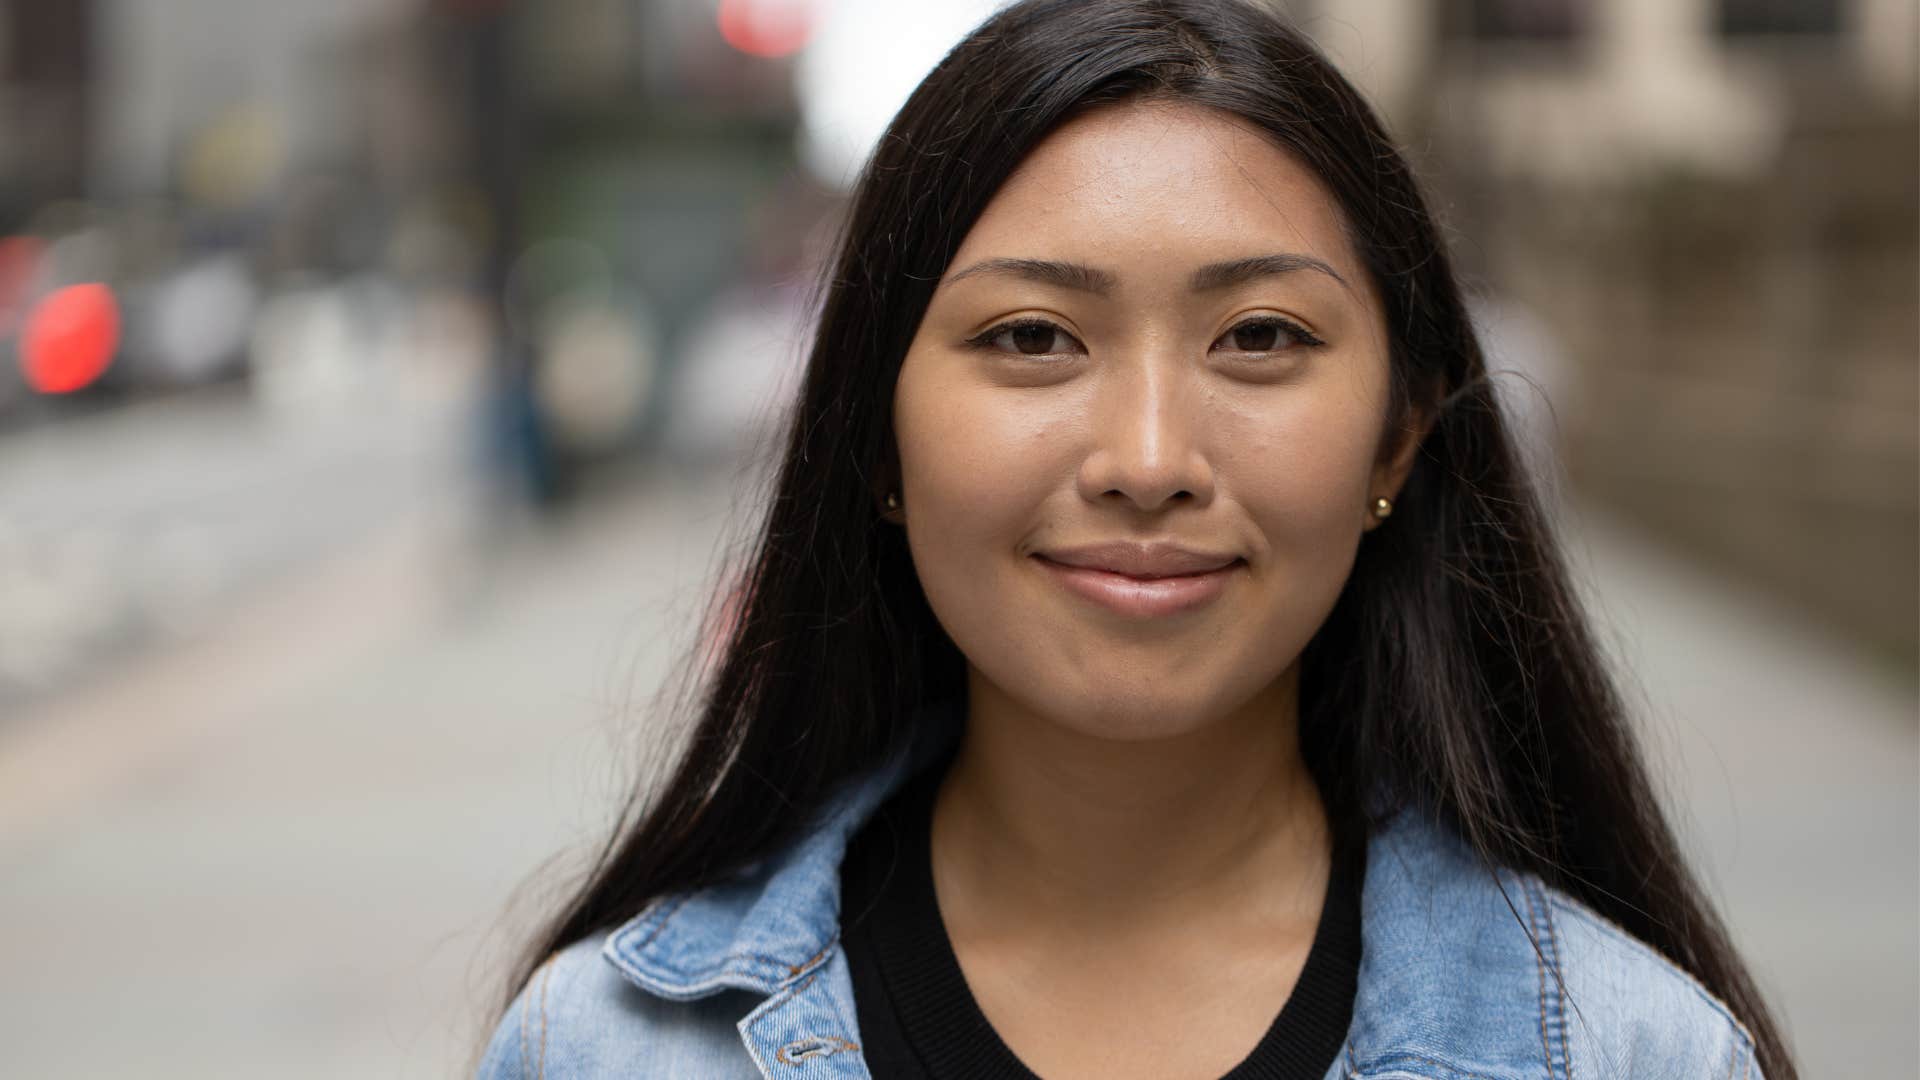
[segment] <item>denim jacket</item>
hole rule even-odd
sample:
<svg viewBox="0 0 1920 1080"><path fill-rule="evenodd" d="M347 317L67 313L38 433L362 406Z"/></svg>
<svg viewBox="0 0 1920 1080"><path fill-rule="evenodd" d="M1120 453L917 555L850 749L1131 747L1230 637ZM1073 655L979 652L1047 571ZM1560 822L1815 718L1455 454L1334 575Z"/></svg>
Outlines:
<svg viewBox="0 0 1920 1080"><path fill-rule="evenodd" d="M1348 1038L1325 1080L1588 1080L1592 1078L1758 1078L1751 1037L1726 1007L1676 966L1586 906L1525 874L1488 871L1448 829L1405 810L1370 838L1362 897L1362 958ZM871 813L939 748L926 740L842 788L795 843L714 886L660 898L629 922L554 953L531 977L494 1032L478 1071L482 1080L579 1080L608 1077L816 1080L868 1078L847 962L839 941L839 866L847 844Z"/></svg>

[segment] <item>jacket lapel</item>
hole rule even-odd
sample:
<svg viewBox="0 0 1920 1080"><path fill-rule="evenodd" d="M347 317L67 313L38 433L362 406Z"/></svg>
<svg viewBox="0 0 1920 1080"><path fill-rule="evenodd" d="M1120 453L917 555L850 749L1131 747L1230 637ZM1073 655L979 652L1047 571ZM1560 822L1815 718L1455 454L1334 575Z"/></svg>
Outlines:
<svg viewBox="0 0 1920 1080"><path fill-rule="evenodd" d="M912 738L875 770L850 780L812 819L795 844L739 871L732 879L702 889L661 897L609 936L602 954L632 983L656 997L693 1001L733 989L766 997L738 1026L745 1048L765 1078L867 1078L868 1074L857 1044L857 1020L844 952L839 947L840 867L849 840L906 778L952 744L962 726L958 709L948 702L917 715Z"/></svg>

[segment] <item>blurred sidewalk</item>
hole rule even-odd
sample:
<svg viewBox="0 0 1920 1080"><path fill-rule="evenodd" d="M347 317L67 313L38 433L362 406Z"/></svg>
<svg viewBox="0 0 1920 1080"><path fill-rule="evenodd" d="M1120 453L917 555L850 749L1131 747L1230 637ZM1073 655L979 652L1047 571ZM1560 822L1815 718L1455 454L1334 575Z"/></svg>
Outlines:
<svg viewBox="0 0 1920 1080"><path fill-rule="evenodd" d="M304 573L319 560L358 544L420 503L471 487L476 438L467 397L457 387L424 385L392 376L367 380L332 399L276 407L235 383L119 405L0 435L0 730L25 706L87 687L96 675L153 646L191 637L263 586Z"/></svg>
<svg viewBox="0 0 1920 1080"><path fill-rule="evenodd" d="M1629 531L1589 512L1578 519L1573 560L1606 643L1634 675L1623 682L1629 701L1643 717L1644 745L1675 811L1674 820L1767 997L1782 1017L1807 1078L1913 1076L1920 1048L1920 752L1920 707L1906 673L1876 671L1843 644L1807 626L1768 599L1710 578Z"/></svg>
<svg viewBox="0 0 1920 1080"><path fill-rule="evenodd" d="M641 710L700 610L700 590L728 512L729 480L656 474L515 545L486 568L470 563L459 509L426 504L260 595L195 639L0 726L0 947L13 977L0 995L0 1037L11 1074L27 1076L445 1076L459 1069L500 989L497 960L515 930L499 920L510 892L547 855L593 840L621 791ZM1650 740L1717 892L1795 1036L1809 1076L1908 1076L1916 1056L1916 732L1912 692L1758 601L1721 587L1598 518L1586 521L1576 562L1644 688Z"/></svg>

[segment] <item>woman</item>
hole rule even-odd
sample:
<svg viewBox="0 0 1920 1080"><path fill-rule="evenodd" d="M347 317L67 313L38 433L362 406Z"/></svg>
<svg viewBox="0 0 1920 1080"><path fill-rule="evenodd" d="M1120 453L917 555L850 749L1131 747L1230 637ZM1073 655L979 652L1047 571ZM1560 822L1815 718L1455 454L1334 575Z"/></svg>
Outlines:
<svg viewBox="0 0 1920 1080"><path fill-rule="evenodd" d="M1029 0L989 19L923 82L882 140L856 194L769 513L684 758L668 783L610 842L588 881L533 947L481 1068L486 1076L1366 1077L1794 1076L1775 1025L1679 854L1497 409L1448 262L1412 177L1355 91L1305 42L1262 8L1213 0Z"/></svg>

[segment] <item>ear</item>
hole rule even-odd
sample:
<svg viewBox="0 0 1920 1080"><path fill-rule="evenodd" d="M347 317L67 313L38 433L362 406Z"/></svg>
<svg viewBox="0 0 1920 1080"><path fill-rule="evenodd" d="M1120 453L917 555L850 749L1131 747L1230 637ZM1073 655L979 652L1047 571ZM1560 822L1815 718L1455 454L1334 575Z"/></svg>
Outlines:
<svg viewBox="0 0 1920 1080"><path fill-rule="evenodd" d="M1371 473L1367 505L1363 509L1365 530L1370 531L1383 521L1372 513L1372 501L1381 496L1397 501L1418 454L1436 419L1434 411L1428 406L1410 406L1402 414L1402 420L1397 427L1389 429L1383 441L1381 456Z"/></svg>

